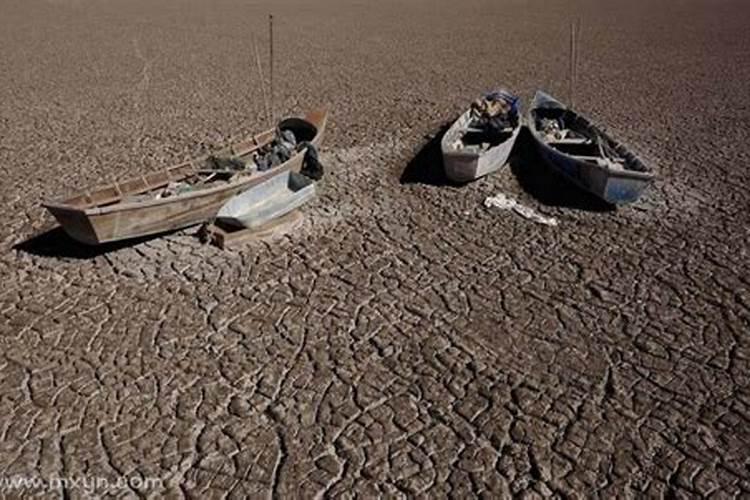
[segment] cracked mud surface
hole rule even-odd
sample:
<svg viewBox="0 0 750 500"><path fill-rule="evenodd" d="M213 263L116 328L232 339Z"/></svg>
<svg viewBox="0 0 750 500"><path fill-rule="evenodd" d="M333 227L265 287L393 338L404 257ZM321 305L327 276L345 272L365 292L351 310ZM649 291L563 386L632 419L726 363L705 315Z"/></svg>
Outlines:
<svg viewBox="0 0 750 500"><path fill-rule="evenodd" d="M282 2L6 1L0 17L0 198L3 204L0 309L0 475L154 477L162 481L157 489L120 491L116 495L202 498L259 496L530 496L748 495L750 471L750 280L747 141L750 124L748 3L739 1L639 2L426 2ZM200 245L193 229L101 252L80 249L55 231L22 247L14 246L52 225L39 202L90 184L155 169L265 126L251 37L266 51L266 15L272 3L276 21L276 109L287 114L330 102L333 120L321 155L327 170L319 195L294 233L229 252ZM523 138L510 168L468 186L439 186L439 156L424 144L481 91L500 83L529 98L538 86L566 98L567 26L579 14L583 20L577 107L630 144L660 175L640 202L612 212L548 174ZM513 213L486 209L481 201L500 191L561 222L556 228L537 225ZM54 492L79 498L82 490Z"/></svg>

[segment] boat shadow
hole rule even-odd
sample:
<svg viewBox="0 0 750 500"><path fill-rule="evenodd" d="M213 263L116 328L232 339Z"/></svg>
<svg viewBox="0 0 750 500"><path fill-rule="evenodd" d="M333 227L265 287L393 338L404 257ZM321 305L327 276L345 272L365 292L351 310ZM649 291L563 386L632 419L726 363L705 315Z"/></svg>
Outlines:
<svg viewBox="0 0 750 500"><path fill-rule="evenodd" d="M59 225L50 229L44 230L14 245L12 249L33 255L45 257L79 259L84 260L94 258L148 241L163 235L153 235L93 246L81 243L69 237Z"/></svg>
<svg viewBox="0 0 750 500"><path fill-rule="evenodd" d="M457 117L439 126L438 130L425 136L426 141L411 160L404 169L399 180L401 185L408 184L422 184L434 186L461 186L465 184L452 181L446 176L442 158L441 141L444 135L457 118Z"/></svg>
<svg viewBox="0 0 750 500"><path fill-rule="evenodd" d="M527 128L523 127L509 159L510 169L523 189L543 205L576 209L594 212L610 212L616 210L615 206L606 202L577 186L547 165L540 153L531 133Z"/></svg>

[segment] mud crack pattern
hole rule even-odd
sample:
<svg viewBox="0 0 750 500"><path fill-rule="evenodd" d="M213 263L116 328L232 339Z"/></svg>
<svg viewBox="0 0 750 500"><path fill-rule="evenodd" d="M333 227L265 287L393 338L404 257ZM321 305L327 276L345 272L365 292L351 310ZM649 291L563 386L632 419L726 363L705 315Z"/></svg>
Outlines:
<svg viewBox="0 0 750 500"><path fill-rule="evenodd" d="M744 2L561 2L505 2L356 4L327 0L313 7L292 2L272 5L277 21L277 110L288 114L325 101L332 104L332 124L321 156L327 169L319 194L294 232L229 253L199 244L194 229L102 252L83 250L57 234L16 246L52 223L37 202L94 182L152 170L266 125L252 45L253 33L262 46L268 5L235 1L174 3L78 1L6 2L0 26L0 143L3 206L0 308L0 475L159 477L160 487L107 492L122 497L423 497L743 496L748 495L750 282L747 149L750 64ZM441 186L434 134L480 91L501 84L529 97L538 85L565 96L567 25L577 15L584 15L578 106L637 149L660 175L642 202L613 212L548 173L523 135L509 169L467 186ZM486 210L481 202L500 191L559 221L557 228L536 225L510 212ZM82 497L85 491L60 489L60 497Z"/></svg>

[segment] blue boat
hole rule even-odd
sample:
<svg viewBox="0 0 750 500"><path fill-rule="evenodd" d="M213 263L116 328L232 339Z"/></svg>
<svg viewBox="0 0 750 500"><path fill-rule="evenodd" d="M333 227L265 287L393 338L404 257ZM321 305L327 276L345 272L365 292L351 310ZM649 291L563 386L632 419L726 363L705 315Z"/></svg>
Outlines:
<svg viewBox="0 0 750 500"><path fill-rule="evenodd" d="M537 91L529 111L528 126L539 147L540 154L550 166L581 188L614 205L621 205L636 201L655 177L653 171L648 168L631 152L622 144L610 137L587 119L542 91Z"/></svg>

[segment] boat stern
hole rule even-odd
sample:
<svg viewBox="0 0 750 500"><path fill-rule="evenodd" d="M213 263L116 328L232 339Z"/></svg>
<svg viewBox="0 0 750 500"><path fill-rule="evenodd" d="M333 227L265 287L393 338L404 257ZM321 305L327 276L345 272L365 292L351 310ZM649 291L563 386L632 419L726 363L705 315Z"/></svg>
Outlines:
<svg viewBox="0 0 750 500"><path fill-rule="evenodd" d="M444 152L443 157L444 169L446 176L450 181L458 183L465 183L475 180L478 176L478 164L479 160L478 155L471 153L454 152Z"/></svg>
<svg viewBox="0 0 750 500"><path fill-rule="evenodd" d="M602 196L607 202L616 205L621 205L631 203L637 201L643 192L651 182L652 178L643 178L628 176L613 176L608 178Z"/></svg>
<svg viewBox="0 0 750 500"><path fill-rule="evenodd" d="M83 210L53 203L44 203L43 206L52 214L68 236L81 243L88 245L97 245L101 243L100 239L87 213Z"/></svg>

